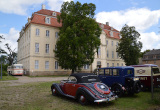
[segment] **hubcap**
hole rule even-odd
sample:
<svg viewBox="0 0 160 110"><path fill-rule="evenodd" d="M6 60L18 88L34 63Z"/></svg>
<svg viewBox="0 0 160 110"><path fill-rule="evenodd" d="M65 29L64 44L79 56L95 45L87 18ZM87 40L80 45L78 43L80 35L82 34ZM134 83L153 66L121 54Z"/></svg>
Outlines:
<svg viewBox="0 0 160 110"><path fill-rule="evenodd" d="M83 102L85 102L85 98L82 94L80 97L80 101Z"/></svg>
<svg viewBox="0 0 160 110"><path fill-rule="evenodd" d="M54 87L53 89L53 93L56 93L56 91Z"/></svg>

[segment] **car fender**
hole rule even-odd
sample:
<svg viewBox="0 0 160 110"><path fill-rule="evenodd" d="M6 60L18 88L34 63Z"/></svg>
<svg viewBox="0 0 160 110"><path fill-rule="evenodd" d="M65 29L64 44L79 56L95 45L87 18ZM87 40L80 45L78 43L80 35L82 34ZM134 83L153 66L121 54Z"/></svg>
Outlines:
<svg viewBox="0 0 160 110"><path fill-rule="evenodd" d="M59 85L60 84L54 83L53 83L51 87L51 91L52 91L52 87L55 87L59 95L65 95L63 91L61 89Z"/></svg>
<svg viewBox="0 0 160 110"><path fill-rule="evenodd" d="M84 94L87 98L88 100L93 101L98 98L95 97L95 93L94 92L92 93L91 91L84 87L81 87L77 89L76 96L76 100L80 94Z"/></svg>

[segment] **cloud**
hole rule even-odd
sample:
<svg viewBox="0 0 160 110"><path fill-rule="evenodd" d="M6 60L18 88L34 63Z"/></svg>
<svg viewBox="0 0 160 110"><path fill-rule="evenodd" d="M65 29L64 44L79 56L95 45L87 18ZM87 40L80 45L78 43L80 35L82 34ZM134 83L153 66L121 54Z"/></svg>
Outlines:
<svg viewBox="0 0 160 110"><path fill-rule="evenodd" d="M97 21L102 23L109 22L109 24L119 30L125 25L123 24L128 24L130 26L135 26L138 31L143 32L147 29L156 24L158 24L160 17L160 10L158 10L152 11L146 8L135 9L133 8L134 9L129 9L121 11L104 12L99 12L101 13L96 14L96 19Z"/></svg>
<svg viewBox="0 0 160 110"><path fill-rule="evenodd" d="M63 3L64 2L69 1L69 2L73 0L48 0L48 6L49 6L51 10L58 11L60 11L61 7L61 6Z"/></svg>
<svg viewBox="0 0 160 110"><path fill-rule="evenodd" d="M8 51L4 45L7 43L9 44L9 47L10 45L12 50L16 49L16 52L18 50L17 47L18 47L17 44L18 46L17 41L19 37L19 31L14 28L10 28L9 33L8 34L0 33L1 36L2 34L5 39L6 40L2 40L2 43L0 43L0 47L6 51L8 52Z"/></svg>
<svg viewBox="0 0 160 110"><path fill-rule="evenodd" d="M141 9L129 9L120 11L102 12L101 12L96 15L96 19L97 21L102 23L109 22L109 25L115 28L116 29L121 30L122 27L126 24L128 24L130 26L135 26L137 31L141 34L140 38L142 39L140 40L143 44L142 52L143 51L147 49L156 49L160 47L160 35L159 35L154 32L146 32L144 31L155 25L160 21L160 10L156 10L152 11L148 9L144 8L139 8Z"/></svg>
<svg viewBox="0 0 160 110"><path fill-rule="evenodd" d="M29 8L33 8L38 5L44 4L46 3L50 8L51 9L56 11L60 11L61 6L64 1L72 1L70 0L0 0L0 11L4 13L16 14L21 15L27 15L27 10L28 12Z"/></svg>
<svg viewBox="0 0 160 110"><path fill-rule="evenodd" d="M143 43L143 47L142 51L146 50L147 49L151 49L149 50L155 49L159 49L160 45L160 34L156 34L155 32L151 32L149 33L141 33L141 37L140 41Z"/></svg>

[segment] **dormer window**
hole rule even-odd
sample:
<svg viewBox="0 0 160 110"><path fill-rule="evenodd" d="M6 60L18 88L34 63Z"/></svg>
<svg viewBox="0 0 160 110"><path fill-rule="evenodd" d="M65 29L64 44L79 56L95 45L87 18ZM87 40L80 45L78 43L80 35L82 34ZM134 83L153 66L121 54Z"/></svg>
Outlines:
<svg viewBox="0 0 160 110"><path fill-rule="evenodd" d="M110 36L113 37L115 37L113 35L113 31L110 31Z"/></svg>
<svg viewBox="0 0 160 110"><path fill-rule="evenodd" d="M104 27L104 25L102 23L100 27L103 29Z"/></svg>
<svg viewBox="0 0 160 110"><path fill-rule="evenodd" d="M53 11L52 16L56 16L56 12L54 12Z"/></svg>
<svg viewBox="0 0 160 110"><path fill-rule="evenodd" d="M45 23L50 24L50 17L46 17L45 19Z"/></svg>

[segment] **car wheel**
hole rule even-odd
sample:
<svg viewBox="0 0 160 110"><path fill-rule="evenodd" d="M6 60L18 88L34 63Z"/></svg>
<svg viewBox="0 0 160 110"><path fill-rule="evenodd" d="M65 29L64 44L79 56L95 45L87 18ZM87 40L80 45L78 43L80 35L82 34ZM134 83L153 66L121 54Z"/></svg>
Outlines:
<svg viewBox="0 0 160 110"><path fill-rule="evenodd" d="M52 95L55 96L57 95L57 91L55 87L53 85L52 88Z"/></svg>
<svg viewBox="0 0 160 110"><path fill-rule="evenodd" d="M112 88L113 93L114 93L119 97L121 97L123 95L123 91L121 86L119 85L114 85Z"/></svg>
<svg viewBox="0 0 160 110"><path fill-rule="evenodd" d="M88 100L84 94L80 94L78 98L79 103L82 105L87 105L88 104Z"/></svg>
<svg viewBox="0 0 160 110"><path fill-rule="evenodd" d="M134 85L133 89L134 87L134 92L137 93L139 93L141 90L141 85L140 81L136 81L135 80Z"/></svg>

